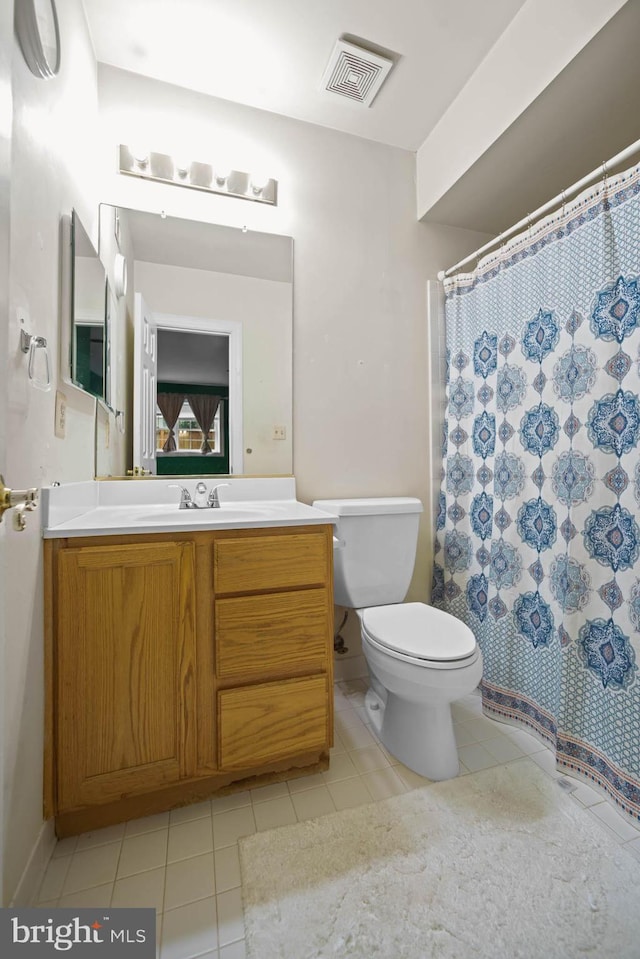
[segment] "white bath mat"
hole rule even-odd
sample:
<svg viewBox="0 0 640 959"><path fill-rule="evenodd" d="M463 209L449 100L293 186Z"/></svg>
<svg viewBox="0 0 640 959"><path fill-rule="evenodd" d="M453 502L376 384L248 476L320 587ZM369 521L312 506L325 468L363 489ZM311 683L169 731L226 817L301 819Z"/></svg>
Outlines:
<svg viewBox="0 0 640 959"><path fill-rule="evenodd" d="M391 799L247 837L239 841L248 959L576 959L638 959L640 955L640 863L618 846L565 792L530 760L429 786Z"/></svg>

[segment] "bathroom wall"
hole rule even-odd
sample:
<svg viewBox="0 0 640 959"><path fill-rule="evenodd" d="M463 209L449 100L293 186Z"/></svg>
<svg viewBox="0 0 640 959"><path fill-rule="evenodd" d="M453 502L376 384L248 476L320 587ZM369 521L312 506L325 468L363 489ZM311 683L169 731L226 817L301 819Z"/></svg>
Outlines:
<svg viewBox="0 0 640 959"><path fill-rule="evenodd" d="M294 395L294 469L299 497L307 503L318 497L389 495L417 495L425 504L416 570L409 598L428 597L431 577L431 459L429 447L430 411L426 281L489 238L482 234L416 222L415 154L302 122L223 101L99 65L99 99L106 202L229 225L291 235L294 239L294 322L293 345ZM232 167L249 171L258 166L280 181L277 208L119 176L115 167L119 142L141 145L164 152L180 151L203 161L222 153ZM363 673L357 632L348 639L353 662L338 661L339 671Z"/></svg>
<svg viewBox="0 0 640 959"><path fill-rule="evenodd" d="M60 217L76 207L88 228L96 233L97 195L93 154L97 114L96 69L81 0L57 0L63 48L61 71L56 78L44 81L31 75L15 41L12 46L13 101L12 174L10 197L10 261L8 335L5 325L6 377L2 378L6 401L6 447L1 470L7 483L14 488L85 479L93 475L94 401L59 381ZM5 905L15 898L23 902L31 893L30 884L39 878L38 866L51 847L53 829L42 821L43 687L43 594L40 519L36 513L29 515L25 532L14 531L9 513L3 519L5 648L2 703L4 728L4 811L1 834ZM52 391L41 393L27 384L27 358L18 348L21 327L47 339L52 365ZM67 399L66 440L54 437L54 410L56 387L62 389ZM3 74L1 100L10 92L7 76ZM5 10L14 4L2 4L2 34L5 38ZM0 106L1 123L8 116Z"/></svg>

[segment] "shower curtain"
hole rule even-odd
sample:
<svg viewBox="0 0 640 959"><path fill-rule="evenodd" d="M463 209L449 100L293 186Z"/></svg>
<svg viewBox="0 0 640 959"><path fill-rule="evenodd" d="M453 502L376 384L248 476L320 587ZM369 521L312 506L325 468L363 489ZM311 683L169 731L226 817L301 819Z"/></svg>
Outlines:
<svg viewBox="0 0 640 959"><path fill-rule="evenodd" d="M524 724L554 750L558 767L601 787L627 814L640 819L640 433L640 165L615 178L609 178L482 261L474 272L444 281L447 352L447 408L443 442L444 467L437 528L433 602L465 621L475 633L484 655L483 707L492 718Z"/></svg>

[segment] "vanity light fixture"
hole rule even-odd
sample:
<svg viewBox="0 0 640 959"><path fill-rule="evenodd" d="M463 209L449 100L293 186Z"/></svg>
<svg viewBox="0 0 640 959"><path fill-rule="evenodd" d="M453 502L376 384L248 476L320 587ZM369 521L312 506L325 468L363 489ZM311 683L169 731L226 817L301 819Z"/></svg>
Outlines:
<svg viewBox="0 0 640 959"><path fill-rule="evenodd" d="M188 161L184 156L172 157L170 155L147 151L121 144L119 148L119 173L162 183L176 185L219 195L225 195L270 205L277 206L278 181L265 175L258 176L229 168L222 164L213 164L194 160Z"/></svg>
<svg viewBox="0 0 640 959"><path fill-rule="evenodd" d="M250 175L250 188L254 195L255 196L259 196L269 183L269 178L262 173L255 173Z"/></svg>
<svg viewBox="0 0 640 959"><path fill-rule="evenodd" d="M139 145L135 145L131 150L131 154L135 165L143 169L147 167L149 160L149 155L147 150Z"/></svg>
<svg viewBox="0 0 640 959"><path fill-rule="evenodd" d="M182 180L189 176L191 167L191 161L185 157L179 156L175 158L175 170L179 178Z"/></svg>

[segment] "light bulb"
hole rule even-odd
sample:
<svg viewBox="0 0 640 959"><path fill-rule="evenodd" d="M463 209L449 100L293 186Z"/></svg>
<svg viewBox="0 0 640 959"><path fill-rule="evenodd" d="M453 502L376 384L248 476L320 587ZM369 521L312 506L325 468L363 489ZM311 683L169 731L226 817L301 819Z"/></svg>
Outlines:
<svg viewBox="0 0 640 959"><path fill-rule="evenodd" d="M257 195L263 191L269 183L270 177L262 172L255 173L252 173L250 177L250 185L253 193Z"/></svg>
<svg viewBox="0 0 640 959"><path fill-rule="evenodd" d="M136 164L140 167L146 167L149 160L149 153L146 147L138 144L130 148L131 153Z"/></svg>

